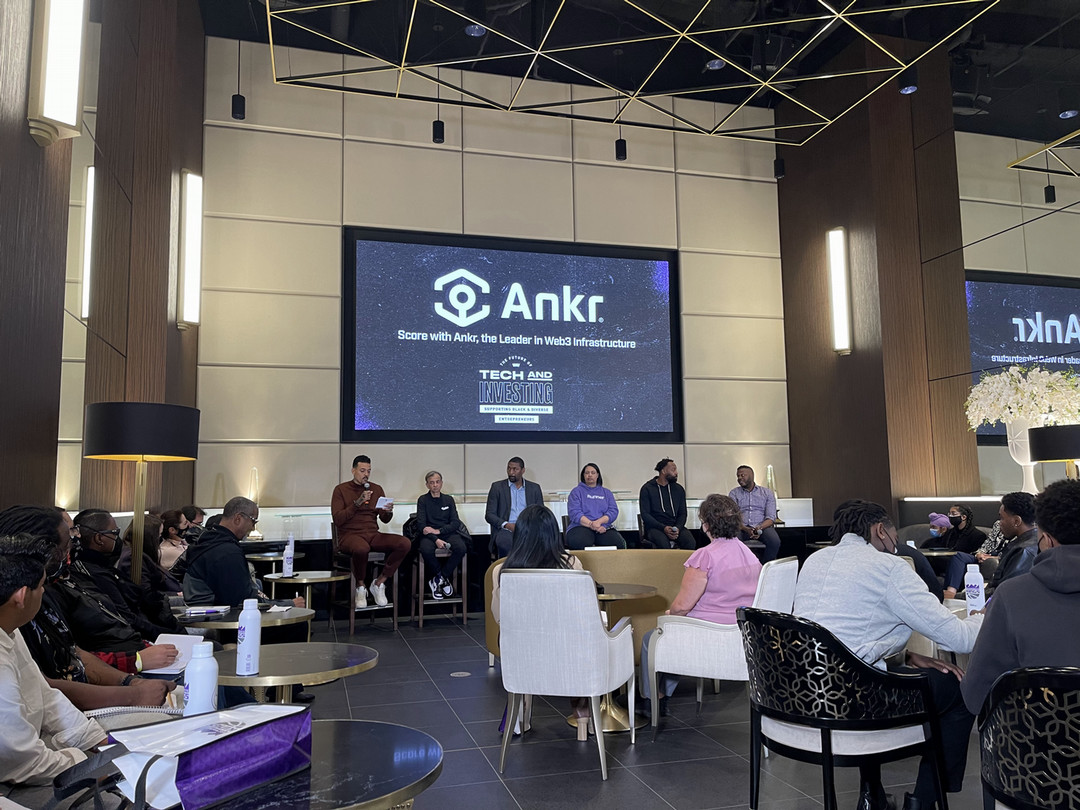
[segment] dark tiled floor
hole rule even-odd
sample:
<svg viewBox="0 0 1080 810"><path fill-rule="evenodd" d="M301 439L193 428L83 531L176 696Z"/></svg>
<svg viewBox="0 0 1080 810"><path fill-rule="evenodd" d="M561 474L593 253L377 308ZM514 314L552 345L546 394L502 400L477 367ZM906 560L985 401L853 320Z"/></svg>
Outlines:
<svg viewBox="0 0 1080 810"><path fill-rule="evenodd" d="M312 707L314 718L374 719L404 724L432 734L445 748L444 768L436 784L415 801L416 810L526 810L552 808L591 808L617 810L747 808L749 777L748 709L744 685L726 682L718 696L707 689L702 711L697 712L693 681L685 681L673 698L658 740L653 743L651 729L642 730L634 746L627 735L607 735L609 780L601 781L595 737L581 744L564 718L569 709L566 699L535 700L531 731L512 742L504 775L497 772L500 740L498 725L506 703L498 668L488 668L481 614L475 614L466 628L451 618L427 617L422 630L403 621L397 634L388 632L388 622L358 623L354 641L378 649L381 661L372 671L308 690L319 696ZM810 810L822 807L820 769L774 755L765 761L759 810ZM964 792L950 795L950 810L981 810L977 740L972 737ZM889 792L899 797L912 788L917 763L914 759L883 766L883 779ZM838 804L842 810L856 806L858 774L850 768L837 771ZM322 625L314 629L313 640L335 640L335 633ZM348 626L342 620L336 624L336 639L345 641Z"/></svg>

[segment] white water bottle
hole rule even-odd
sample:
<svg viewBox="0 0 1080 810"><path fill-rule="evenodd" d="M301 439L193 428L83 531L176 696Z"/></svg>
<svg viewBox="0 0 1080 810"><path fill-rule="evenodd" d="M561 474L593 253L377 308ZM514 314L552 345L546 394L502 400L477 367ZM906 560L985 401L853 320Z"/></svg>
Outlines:
<svg viewBox="0 0 1080 810"><path fill-rule="evenodd" d="M293 533L289 532L287 536L287 541L284 553L282 578L290 578L294 576L294 563L295 543Z"/></svg>
<svg viewBox="0 0 1080 810"><path fill-rule="evenodd" d="M968 565L965 577L965 588L967 611L969 617L973 612L983 610L985 603L984 582L979 565L974 563Z"/></svg>
<svg viewBox="0 0 1080 810"><path fill-rule="evenodd" d="M216 706L218 679L218 665L213 656L213 645L208 642L201 642L194 645L191 660L185 668L184 693L184 706L183 715L186 716L215 711Z"/></svg>
<svg viewBox="0 0 1080 810"><path fill-rule="evenodd" d="M261 618L257 599L245 599L238 623L237 652L236 659L237 665L236 674L240 676L255 675L259 673L259 658L261 639Z"/></svg>

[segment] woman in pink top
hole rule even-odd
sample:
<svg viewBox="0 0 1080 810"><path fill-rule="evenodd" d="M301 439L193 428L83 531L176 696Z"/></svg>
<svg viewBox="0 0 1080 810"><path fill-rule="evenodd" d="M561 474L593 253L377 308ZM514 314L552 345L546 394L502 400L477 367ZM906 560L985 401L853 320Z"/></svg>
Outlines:
<svg viewBox="0 0 1080 810"><path fill-rule="evenodd" d="M738 537L742 524L740 509L734 500L725 495L712 494L699 506L699 517L702 529L711 540L710 544L694 552L685 563L685 571L680 590L667 613L671 615L682 615L722 624L735 624L737 607L751 605L754 599L762 564ZM678 677L665 674L660 677L661 702L660 711L665 715L667 700L678 684ZM642 678L645 699L636 712L651 717L651 705L648 678ZM648 672L648 645L652 630L642 639L641 672Z"/></svg>

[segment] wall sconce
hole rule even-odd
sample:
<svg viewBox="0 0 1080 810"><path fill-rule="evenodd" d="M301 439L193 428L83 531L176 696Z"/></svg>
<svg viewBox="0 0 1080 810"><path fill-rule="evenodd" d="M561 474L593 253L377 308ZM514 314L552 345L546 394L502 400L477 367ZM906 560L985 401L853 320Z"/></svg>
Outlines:
<svg viewBox="0 0 1080 810"><path fill-rule="evenodd" d="M84 321L89 317L90 311L91 269L94 204L94 193L95 171L94 166L88 166L86 171L84 218L82 283L81 296L81 317Z"/></svg>
<svg viewBox="0 0 1080 810"><path fill-rule="evenodd" d="M841 227L830 230L827 235L827 244L830 304L833 332L833 350L840 355L847 355L851 353L852 345L851 320L849 294L849 278L846 236L845 229Z"/></svg>
<svg viewBox="0 0 1080 810"><path fill-rule="evenodd" d="M191 325L197 325L200 320L201 266L203 214L203 182L201 176L185 171L183 175L182 196L181 235L180 309L177 320L179 328L184 329Z"/></svg>
<svg viewBox="0 0 1080 810"><path fill-rule="evenodd" d="M82 54L86 17L85 0L35 0L33 17L34 21L30 88L27 118L31 136L41 146L47 146L59 140L78 136L80 132L82 108L81 100Z"/></svg>

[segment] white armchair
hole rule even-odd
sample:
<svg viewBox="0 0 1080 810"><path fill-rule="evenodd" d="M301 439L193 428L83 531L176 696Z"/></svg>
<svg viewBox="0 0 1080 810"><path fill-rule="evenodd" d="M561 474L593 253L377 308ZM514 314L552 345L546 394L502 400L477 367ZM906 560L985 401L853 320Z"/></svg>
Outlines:
<svg viewBox="0 0 1080 810"><path fill-rule="evenodd" d="M635 678L633 639L629 619L620 620L612 630L605 629L601 618L594 580L588 571L537 569L502 570L500 582L500 658L503 683L509 698L499 765L502 774L515 722L525 695L549 695L590 698L592 717L599 718L601 697L627 683L631 718L634 710ZM597 740L603 780L608 778L602 724L597 721ZM631 725L631 743L637 739Z"/></svg>
<svg viewBox="0 0 1080 810"><path fill-rule="evenodd" d="M659 672L698 678L697 697L699 708L702 701L704 679L738 681L747 681L749 676L740 631L738 625L724 625L685 616L659 616L656 631L650 638L648 656L649 672L641 674L649 680L652 696L652 722L655 734L659 721ZM763 565L752 607L783 613L791 613L798 573L798 561L795 556L771 561Z"/></svg>

